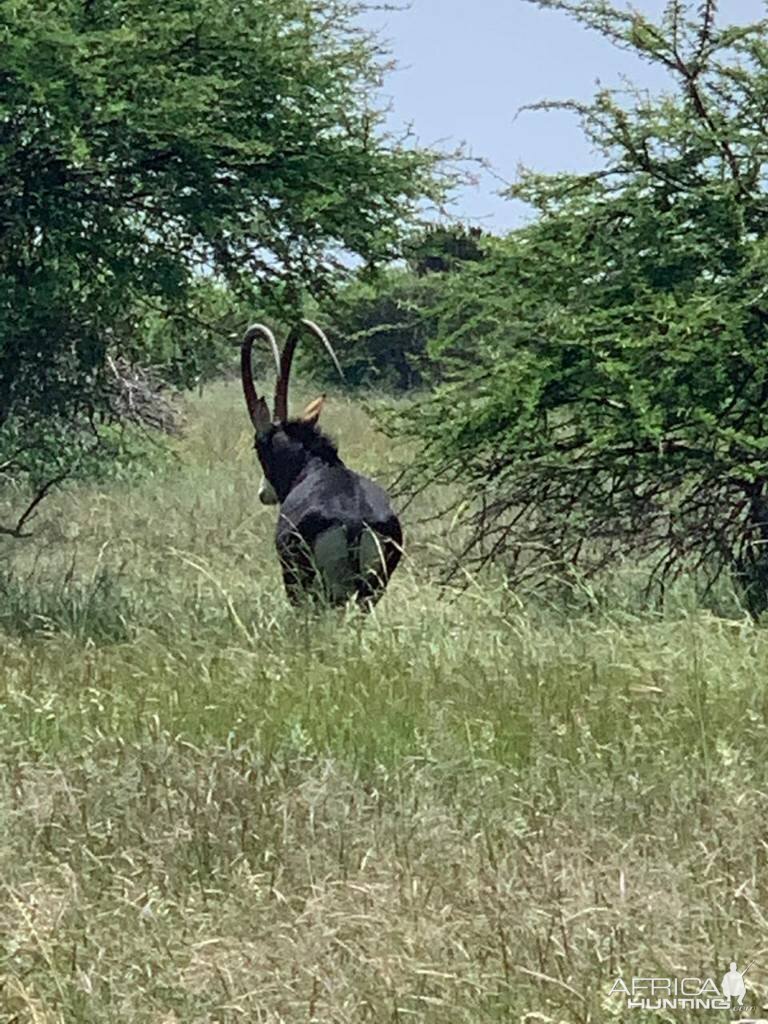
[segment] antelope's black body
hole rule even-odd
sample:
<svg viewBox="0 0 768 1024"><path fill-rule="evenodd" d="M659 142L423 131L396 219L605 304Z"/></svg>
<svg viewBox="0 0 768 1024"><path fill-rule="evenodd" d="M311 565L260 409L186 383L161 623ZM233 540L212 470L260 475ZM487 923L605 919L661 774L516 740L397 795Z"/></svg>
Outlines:
<svg viewBox="0 0 768 1024"><path fill-rule="evenodd" d="M294 604L306 597L316 597L335 606L354 598L362 608L370 608L382 594L402 555L402 529L385 491L371 480L349 469L341 460L334 444L316 425L324 399L312 401L299 419L287 420L287 388L295 337L291 335L278 365L274 420L263 398L257 398L250 376L250 346L256 333L267 336L275 352L277 347L268 329L256 325L249 330L243 343L243 385L247 403L256 432L255 448L265 476L259 494L263 503L280 503L276 535L276 545L288 597ZM317 326L305 320L301 324L316 333L332 353L329 345Z"/></svg>
<svg viewBox="0 0 768 1024"><path fill-rule="evenodd" d="M382 593L401 556L402 536L400 524L382 487L345 466L330 443L320 435L320 442L304 448L308 431L304 425L289 423L283 428L289 436L297 426L305 459L281 500L276 536L276 544L287 594L291 600L298 601L305 593L314 593L330 604L340 604L353 597L364 607L372 605ZM268 478L266 459L262 463Z"/></svg>

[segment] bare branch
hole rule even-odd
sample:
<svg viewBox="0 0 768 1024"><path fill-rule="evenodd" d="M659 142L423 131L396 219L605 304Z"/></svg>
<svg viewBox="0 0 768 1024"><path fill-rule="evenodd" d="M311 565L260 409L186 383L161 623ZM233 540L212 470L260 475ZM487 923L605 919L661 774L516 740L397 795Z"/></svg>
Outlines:
<svg viewBox="0 0 768 1024"><path fill-rule="evenodd" d="M23 531L26 524L33 518L39 505L53 488L62 483L69 475L69 470L52 478L39 487L18 519L15 525L10 527L0 525L0 535L9 536L17 539L31 536L31 533Z"/></svg>

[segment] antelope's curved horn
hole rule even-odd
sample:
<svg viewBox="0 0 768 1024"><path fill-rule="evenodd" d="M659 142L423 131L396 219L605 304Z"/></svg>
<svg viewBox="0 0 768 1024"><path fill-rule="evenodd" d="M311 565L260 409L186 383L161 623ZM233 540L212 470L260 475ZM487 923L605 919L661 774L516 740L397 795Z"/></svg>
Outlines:
<svg viewBox="0 0 768 1024"><path fill-rule="evenodd" d="M341 378L344 379L344 375L336 355L327 337L317 324L307 319L302 319L299 323L291 332L282 353L275 391L274 412L276 420L285 421L288 417L288 388L293 357L300 333L300 328L304 327L316 336L321 342L330 356Z"/></svg>
<svg viewBox="0 0 768 1024"><path fill-rule="evenodd" d="M252 348L254 340L258 337L264 337L270 345L275 363L279 381L280 375L280 355L275 337L271 330L264 325L256 323L250 326L246 331L241 344L241 376L244 395L249 414L253 425L257 427L256 411L259 400L254 385L252 369Z"/></svg>

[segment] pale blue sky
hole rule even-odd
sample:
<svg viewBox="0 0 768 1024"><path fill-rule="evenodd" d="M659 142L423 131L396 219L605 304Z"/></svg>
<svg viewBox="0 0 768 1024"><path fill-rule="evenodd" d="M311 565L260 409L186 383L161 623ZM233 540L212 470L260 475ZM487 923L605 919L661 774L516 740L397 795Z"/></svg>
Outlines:
<svg viewBox="0 0 768 1024"><path fill-rule="evenodd" d="M505 180L513 180L519 163L544 171L589 169L600 160L583 139L574 116L559 112L527 112L514 119L518 107L543 99L591 98L598 80L605 86L619 85L623 74L642 87L658 91L666 84L663 72L616 48L560 12L544 10L525 0L412 0L408 10L370 12L365 19L367 27L380 29L400 67L388 79L383 94L393 107L389 123L396 129L410 122L420 142L448 148L462 142L475 156L487 158ZM494 195L501 183L485 173L477 186L462 189L453 213L498 233L520 224L527 216L525 207ZM720 0L720 23L759 20L765 13L765 0ZM656 17L665 6L664 0L638 0L631 6Z"/></svg>

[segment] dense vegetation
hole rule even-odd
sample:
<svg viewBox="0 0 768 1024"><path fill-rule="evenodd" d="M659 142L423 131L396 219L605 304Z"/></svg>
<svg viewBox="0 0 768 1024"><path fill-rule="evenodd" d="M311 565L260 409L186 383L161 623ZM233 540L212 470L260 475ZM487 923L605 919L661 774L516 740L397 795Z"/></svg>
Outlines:
<svg viewBox="0 0 768 1024"><path fill-rule="evenodd" d="M251 309L299 311L301 293L322 294L341 267L340 252L351 253L367 264L395 255L418 202L433 189L433 157L381 133L373 94L384 68L376 43L354 27L358 5L346 0L256 0L235 10L227 0L176 0L162 5L124 0L4 1L0 3L0 473L5 483L25 475L38 485L67 473L87 456L107 464L120 439L102 425L123 419L133 380L122 363L152 366L174 381L187 383L213 363L198 329L210 309L211 291L200 275L227 287L229 304L246 297Z"/></svg>
<svg viewBox="0 0 768 1024"><path fill-rule="evenodd" d="M435 398L415 409L410 424L426 456L412 465L414 487L431 480L454 482L453 501L472 531L459 558L505 563L515 580L590 573L628 557L644 558L654 579L662 584L680 570L697 571L710 585L725 569L739 579L750 607L758 613L768 604L768 309L766 112L768 101L766 23L729 29L717 24L715 4L670 3L661 24L600 2L541 4L569 11L616 43L669 70L671 91L661 98L602 90L590 105L568 104L605 160L603 169L585 175L525 173L510 193L531 203L539 215L531 226L485 244L485 257L444 276L430 353L448 379Z"/></svg>
<svg viewBox="0 0 768 1024"><path fill-rule="evenodd" d="M768 97L764 25L721 27L715 3L670 2L660 24L597 0L543 0L670 72L670 93L659 98L601 90L591 105L570 104L606 166L585 176L526 173L510 192L537 210L535 222L501 240L447 225L410 238L404 230L420 197L435 190L435 157L390 141L380 133L371 92L383 69L375 43L355 30L352 3L254 5L243 24L226 17L227 6L210 0L210 11L176 3L157 18L139 6L61 4L47 21L23 4L5 59L2 167L6 188L0 302L6 311L0 348L0 471L6 481L25 475L42 490L72 471L103 474L115 451L144 457L147 443L108 425L126 419L172 428L173 416L157 395L164 382L186 386L231 366L230 346L246 319L261 311L289 319L313 300L344 360L349 386L432 393L393 425L419 441L404 486L412 492L430 482L450 484L457 520L471 527L454 565L501 563L511 579L572 580L628 558L644 558L651 581L663 587L680 570L695 571L707 588L725 571L740 582L747 605L758 615L768 603L768 464L765 456L766 220L764 112ZM356 280L339 290L330 287L342 270L341 249L362 257ZM309 356L304 364L322 378L328 367ZM199 127L214 99L218 117ZM406 261L375 272L396 254Z"/></svg>
<svg viewBox="0 0 768 1024"><path fill-rule="evenodd" d="M432 386L441 379L442 360L429 355L429 343L437 336L439 329L438 309L444 293L446 278L464 266L484 260L483 233L477 228L468 229L459 224L450 226L432 225L409 237L404 247L405 261L375 274L365 270L321 305L320 314L334 340L334 344L344 364L346 383L351 388L373 389L396 394ZM309 352L303 362L317 379L336 384L327 360Z"/></svg>

